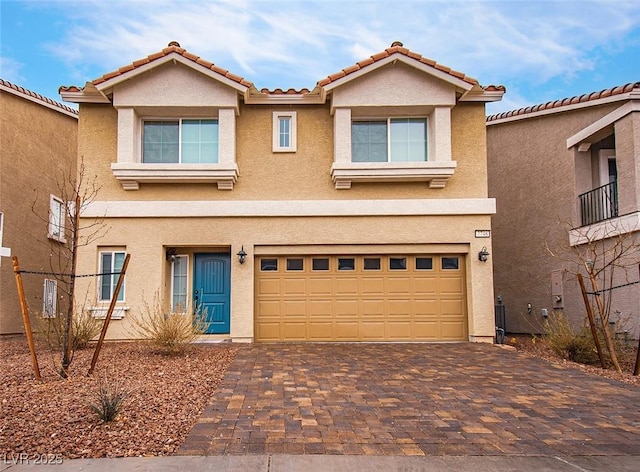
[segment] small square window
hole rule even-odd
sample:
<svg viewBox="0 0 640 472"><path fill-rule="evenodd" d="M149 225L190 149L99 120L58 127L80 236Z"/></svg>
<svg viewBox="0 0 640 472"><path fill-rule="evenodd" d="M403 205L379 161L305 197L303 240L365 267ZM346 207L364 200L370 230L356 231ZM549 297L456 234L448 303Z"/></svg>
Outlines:
<svg viewBox="0 0 640 472"><path fill-rule="evenodd" d="M416 265L416 270L432 270L433 268L433 259L430 257L416 257L415 261Z"/></svg>
<svg viewBox="0 0 640 472"><path fill-rule="evenodd" d="M457 257L442 257L442 269L445 270L458 270L459 268L459 258Z"/></svg>
<svg viewBox="0 0 640 472"><path fill-rule="evenodd" d="M273 112L273 152L296 152L297 145L296 140L296 112Z"/></svg>
<svg viewBox="0 0 640 472"><path fill-rule="evenodd" d="M390 257L389 260L389 266L390 270L406 270L407 268L407 264L406 257Z"/></svg>
<svg viewBox="0 0 640 472"><path fill-rule="evenodd" d="M313 258L312 263L312 269L315 271L324 271L329 270L329 259L327 258Z"/></svg>
<svg viewBox="0 0 640 472"><path fill-rule="evenodd" d="M355 270L355 259L353 258L338 258L338 270L341 271L350 271Z"/></svg>
<svg viewBox="0 0 640 472"><path fill-rule="evenodd" d="M50 198L49 221L48 230L48 237L63 243L65 242L64 236L65 222L65 206L63 201L55 196L51 195Z"/></svg>
<svg viewBox="0 0 640 472"><path fill-rule="evenodd" d="M287 258L286 261L286 267L287 271L302 271L303 269L303 258Z"/></svg>
<svg viewBox="0 0 640 472"><path fill-rule="evenodd" d="M365 256L364 261L364 270L380 270L381 266L381 260L378 256L378 258L366 258Z"/></svg>
<svg viewBox="0 0 640 472"><path fill-rule="evenodd" d="M278 260L269 258L270 259L261 259L260 264L261 262L261 271L277 271L278 269Z"/></svg>

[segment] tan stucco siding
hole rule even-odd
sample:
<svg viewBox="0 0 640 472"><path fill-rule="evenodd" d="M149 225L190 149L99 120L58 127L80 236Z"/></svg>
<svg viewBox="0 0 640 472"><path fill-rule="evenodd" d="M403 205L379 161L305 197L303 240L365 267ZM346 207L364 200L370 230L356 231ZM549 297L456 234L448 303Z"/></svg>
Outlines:
<svg viewBox="0 0 640 472"><path fill-rule="evenodd" d="M453 106L455 102L455 87L401 62L386 64L378 69L335 89L333 93L333 107L420 106Z"/></svg>
<svg viewBox="0 0 640 472"><path fill-rule="evenodd" d="M64 176L75 175L75 165L77 146L77 119L6 92L0 92L0 211L4 213L4 231L2 245L11 249L12 256L17 256L22 270L49 271L51 267L50 256L59 244L47 238L48 225L47 221L51 194L62 197L60 188L65 180ZM24 332L11 258L2 258L0 270L0 334ZM26 297L31 310L42 311L43 276L25 274L23 280ZM54 268L58 269L54 259Z"/></svg>
<svg viewBox="0 0 640 472"><path fill-rule="evenodd" d="M174 63L170 62L114 87L114 107L152 107L157 110L153 115L163 117L162 113L171 112L171 108L163 110L163 107L174 107L174 112L176 108L188 107L192 113L217 107L237 107L237 92L232 88L208 77L180 63Z"/></svg>
<svg viewBox="0 0 640 472"><path fill-rule="evenodd" d="M473 198L486 197L485 164L484 104L460 104L453 108L451 116L451 133L452 159L459 162L454 175L444 189L430 189L426 183L357 183L348 191L336 190L331 180L331 166L333 162L333 118L328 105L299 107L241 106L236 123L236 158L239 170L239 178L232 191L219 191L214 184L142 184L139 191L125 191L113 175L110 164L117 161L117 112L108 105L82 105L80 123L81 146L79 155L92 155L86 163L97 176L102 185L98 200L240 200L273 199L319 200L334 199ZM298 147L296 153L273 153L272 149L273 111L297 111L297 137Z"/></svg>
<svg viewBox="0 0 640 472"><path fill-rule="evenodd" d="M559 271L563 284L564 297L562 302L565 314L579 324L584 314L583 303L575 277L575 265L568 262L577 259L569 245L569 229L580 226L579 203L576 195L600 185L591 181L592 152L579 153L573 148L567 149L567 139L615 109L619 104L618 103L487 126L489 196L496 199L497 212L492 221L493 229L495 295L502 295L507 312L507 330L514 332L540 332L542 328L541 309L546 308L550 314L555 306L552 296L552 272ZM527 314L527 302L532 304L532 314Z"/></svg>
<svg viewBox="0 0 640 472"><path fill-rule="evenodd" d="M99 247L123 247L132 255L127 277L125 305L131 308L123 320L114 320L109 334L111 338L130 337L133 330L130 317L138 315L144 301L150 302L156 292L168 297L169 283L169 264L164 256L165 247L176 247L179 253L212 252L222 249L232 254L231 275L231 338L238 339L253 339L254 247L259 246L303 246L303 252L322 254L336 245L357 247L360 252L373 245L379 254L387 246L390 252L444 252L469 255L466 260L467 311L469 315L469 335L472 340L487 340L493 337L493 299L491 265L478 261L477 254L483 245L490 246L488 239L474 239L474 230L489 226L489 216L449 216L445 217L396 217L214 218L182 218L164 219L156 218L106 219L109 233L98 242L81 249L79 272L91 273L97 270ZM96 279L81 279L79 293L96 294ZM248 254L247 263L239 265L235 255L242 245Z"/></svg>

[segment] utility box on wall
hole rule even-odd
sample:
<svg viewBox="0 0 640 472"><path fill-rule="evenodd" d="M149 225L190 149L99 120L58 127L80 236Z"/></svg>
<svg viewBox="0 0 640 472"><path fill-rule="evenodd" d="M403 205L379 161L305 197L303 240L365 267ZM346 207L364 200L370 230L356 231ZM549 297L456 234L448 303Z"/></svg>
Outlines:
<svg viewBox="0 0 640 472"><path fill-rule="evenodd" d="M563 287L563 272L565 272L561 270L551 271L551 292L553 308L556 309L562 309L564 305L563 298L564 300Z"/></svg>

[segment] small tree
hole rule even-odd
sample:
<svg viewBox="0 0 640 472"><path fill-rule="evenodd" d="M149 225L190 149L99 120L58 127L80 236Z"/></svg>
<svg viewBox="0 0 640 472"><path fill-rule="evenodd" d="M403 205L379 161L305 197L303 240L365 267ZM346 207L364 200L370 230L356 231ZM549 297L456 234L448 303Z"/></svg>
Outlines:
<svg viewBox="0 0 640 472"><path fill-rule="evenodd" d="M615 291L621 287L616 285L616 281L624 280L623 285L635 283L637 276L637 268L640 261L640 240L637 234L627 230L611 219L597 226L586 227L575 230L578 234L580 244L574 246L573 257L565 260L573 266L573 273L577 275L585 272L591 286L591 292L587 294L594 296L595 307L590 307L596 315L600 322L598 328L601 332L610 355L611 361L618 372L622 372L610 328L610 317L612 305L615 295ZM556 257L556 252L547 246L548 252Z"/></svg>
<svg viewBox="0 0 640 472"><path fill-rule="evenodd" d="M84 161L81 157L77 171L63 172L58 181L58 191L62 203L62 215L52 219L50 214L44 215L40 214L36 208L38 196L32 205L32 210L49 228L49 233L57 230L59 235L66 235L55 240L48 239L46 243L50 246L50 255L49 266L52 275L58 283L58 294L65 311L62 327L62 358L60 375L65 378L68 376L68 370L73 358L74 322L74 308L76 304L75 283L77 276L77 257L79 248L90 244L107 233L107 229L102 219L95 220L85 225L81 225L80 216L82 212L97 196L100 189L97 183L97 175L88 178Z"/></svg>

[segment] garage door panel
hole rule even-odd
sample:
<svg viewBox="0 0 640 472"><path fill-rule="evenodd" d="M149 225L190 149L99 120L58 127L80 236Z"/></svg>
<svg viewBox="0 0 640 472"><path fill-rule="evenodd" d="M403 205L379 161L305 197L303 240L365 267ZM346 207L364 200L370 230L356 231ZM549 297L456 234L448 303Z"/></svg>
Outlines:
<svg viewBox="0 0 640 472"><path fill-rule="evenodd" d="M258 302L257 307L262 319L280 318L280 300L262 300Z"/></svg>
<svg viewBox="0 0 640 472"><path fill-rule="evenodd" d="M284 300L282 303L284 316L287 317L298 316L305 317L307 304L305 300Z"/></svg>
<svg viewBox="0 0 640 472"><path fill-rule="evenodd" d="M336 277L335 292L338 295L358 295L358 279L355 277Z"/></svg>
<svg viewBox="0 0 640 472"><path fill-rule="evenodd" d="M384 286L384 279L381 277L363 277L361 280L361 286L360 293L363 295L383 295L385 291Z"/></svg>
<svg viewBox="0 0 640 472"><path fill-rule="evenodd" d="M333 322L329 321L320 322L310 321L308 324L308 336L310 340L323 341L329 340L333 339Z"/></svg>
<svg viewBox="0 0 640 472"><path fill-rule="evenodd" d="M443 294L449 294L462 295L464 291L464 282L462 277L458 277L444 278L444 277L440 279L440 292Z"/></svg>
<svg viewBox="0 0 640 472"><path fill-rule="evenodd" d="M467 340L466 294L463 255L445 257L461 261L457 268L443 269L442 256L436 255L408 256L404 255L392 256L379 255L363 256L347 256L295 256L303 261L304 270L287 270L286 256L264 256L278 261L274 269L260 271L260 257L256 257L256 300L255 341L408 341ZM324 263L313 264L313 259L323 259ZM338 270L340 259L341 267L352 270ZM398 259L407 262L398 266ZM433 264L426 264L424 260L431 260Z"/></svg>
<svg viewBox="0 0 640 472"><path fill-rule="evenodd" d="M387 278L386 289L386 293L389 295L396 295L401 294L403 295L411 293L411 281L409 277L402 277L394 276Z"/></svg>
<svg viewBox="0 0 640 472"><path fill-rule="evenodd" d="M361 322L360 337L363 340L379 340L385 338L385 323L383 319L379 321L365 321Z"/></svg>
<svg viewBox="0 0 640 472"><path fill-rule="evenodd" d="M439 325L438 321L434 319L430 321L424 320L414 322L414 327L415 335L417 339L436 340L440 338Z"/></svg>
<svg viewBox="0 0 640 472"><path fill-rule="evenodd" d="M412 340L412 329L411 322L407 321L389 321L387 324L389 338L397 340Z"/></svg>
<svg viewBox="0 0 640 472"><path fill-rule="evenodd" d="M358 340L358 322L352 321L335 321L335 335L336 339L343 340Z"/></svg>
<svg viewBox="0 0 640 472"><path fill-rule="evenodd" d="M436 294L438 290L438 279L435 277L425 277L417 276L412 279L413 289L413 293L416 295L421 295Z"/></svg>
<svg viewBox="0 0 640 472"><path fill-rule="evenodd" d="M295 278L287 278L282 281L282 288L283 292L288 294L295 295L306 295L306 279L302 277L297 277Z"/></svg>
<svg viewBox="0 0 640 472"><path fill-rule="evenodd" d="M307 312L308 316L312 318L317 317L332 317L332 311L333 301L329 299L327 300L318 300L310 299L307 303Z"/></svg>
<svg viewBox="0 0 640 472"><path fill-rule="evenodd" d="M337 317L357 317L359 312L358 307L358 299L352 299L350 300L336 300L334 304L335 308L335 313Z"/></svg>
<svg viewBox="0 0 640 472"><path fill-rule="evenodd" d="M384 299L372 300L361 300L361 312L364 317L371 316L384 316L385 312L385 303Z"/></svg>
<svg viewBox="0 0 640 472"><path fill-rule="evenodd" d="M271 295L276 296L280 296L282 291L280 285L280 279L266 279L259 279L257 284L258 294L260 296L266 296Z"/></svg>

